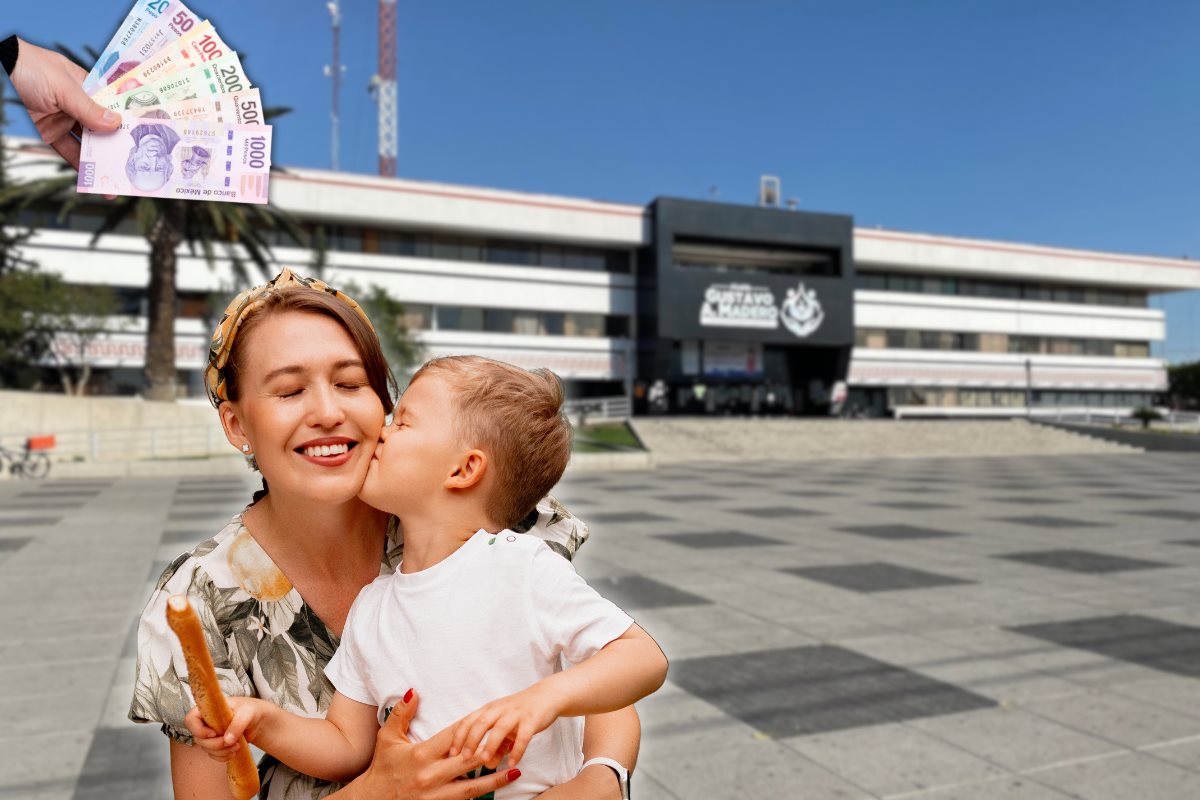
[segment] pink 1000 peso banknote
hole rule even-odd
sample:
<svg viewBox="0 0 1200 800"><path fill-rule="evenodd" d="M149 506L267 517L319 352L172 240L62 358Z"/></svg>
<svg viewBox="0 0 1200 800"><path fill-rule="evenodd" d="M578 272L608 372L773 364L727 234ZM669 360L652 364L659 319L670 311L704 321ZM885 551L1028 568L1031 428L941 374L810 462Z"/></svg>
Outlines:
<svg viewBox="0 0 1200 800"><path fill-rule="evenodd" d="M272 127L264 125L234 125L198 120L173 120L162 111L154 110L139 118L127 117L118 130L110 134L97 134L89 129L84 131L77 189L81 193L138 196L265 204L268 200Z"/></svg>

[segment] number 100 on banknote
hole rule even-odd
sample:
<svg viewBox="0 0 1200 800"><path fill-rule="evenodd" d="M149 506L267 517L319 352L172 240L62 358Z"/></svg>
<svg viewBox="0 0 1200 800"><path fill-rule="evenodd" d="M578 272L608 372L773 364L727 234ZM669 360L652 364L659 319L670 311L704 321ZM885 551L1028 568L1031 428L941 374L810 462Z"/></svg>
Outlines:
<svg viewBox="0 0 1200 800"><path fill-rule="evenodd" d="M156 109L139 118L128 117L118 130L110 134L98 134L88 129L83 137L77 191L86 193L265 204L268 200L272 127L262 125L238 125L200 120L176 120Z"/></svg>

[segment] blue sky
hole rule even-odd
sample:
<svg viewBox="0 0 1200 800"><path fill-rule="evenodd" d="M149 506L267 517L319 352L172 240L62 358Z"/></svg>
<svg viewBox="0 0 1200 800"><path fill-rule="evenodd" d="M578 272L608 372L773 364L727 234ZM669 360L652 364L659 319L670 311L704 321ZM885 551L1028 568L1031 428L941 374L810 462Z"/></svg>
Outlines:
<svg viewBox="0 0 1200 800"><path fill-rule="evenodd" d="M760 173L776 174L803 209L849 213L863 226L1197 259L1200 270L1200 165L1197 155L1195 31L1200 30L1200 2L1073 0L914 1L686 0L459 1L399 2L399 174L404 177L642 203L656 196L707 197L711 186L723 202L753 202ZM330 84L321 71L330 58L329 16L323 0L196 0L188 5L212 19L226 40L246 55L246 69L268 103L296 109L277 124L274 157L281 164L329 167ZM377 59L375 0L343 0L342 169L372 173L376 170L376 113L366 89ZM6 4L2 28L39 43L104 46L131 3L120 0L61 0L52 4ZM1168 314L1167 359L1200 360L1200 292L1154 299ZM33 133L24 118L11 131Z"/></svg>

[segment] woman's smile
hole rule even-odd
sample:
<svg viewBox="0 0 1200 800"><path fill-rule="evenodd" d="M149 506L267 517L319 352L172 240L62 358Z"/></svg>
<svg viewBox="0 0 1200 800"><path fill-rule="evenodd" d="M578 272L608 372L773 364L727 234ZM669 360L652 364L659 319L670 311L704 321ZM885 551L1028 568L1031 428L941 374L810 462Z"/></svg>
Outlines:
<svg viewBox="0 0 1200 800"><path fill-rule="evenodd" d="M293 450L308 462L324 467L334 467L343 465L351 459L351 453L358 444L356 440L346 437L333 436L315 439L308 441Z"/></svg>

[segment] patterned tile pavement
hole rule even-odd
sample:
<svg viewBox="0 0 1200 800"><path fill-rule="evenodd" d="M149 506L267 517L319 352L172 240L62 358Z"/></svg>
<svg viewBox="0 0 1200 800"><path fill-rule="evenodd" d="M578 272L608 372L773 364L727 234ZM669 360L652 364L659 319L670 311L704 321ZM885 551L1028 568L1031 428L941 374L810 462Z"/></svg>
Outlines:
<svg viewBox="0 0 1200 800"><path fill-rule="evenodd" d="M643 750L634 785L638 800L777 796L785 791L809 798L1173 800L1200 797L1200 458L1164 455L677 465L648 473L573 475L556 493L591 523L593 535L576 564L597 589L624 605L663 646L673 663L666 687L639 705L644 727ZM165 741L155 728L125 722L136 644L130 627L163 564L219 527L254 488L247 478L165 478L0 484L0 709L9 723L0 733L0 800L170 797Z"/></svg>

